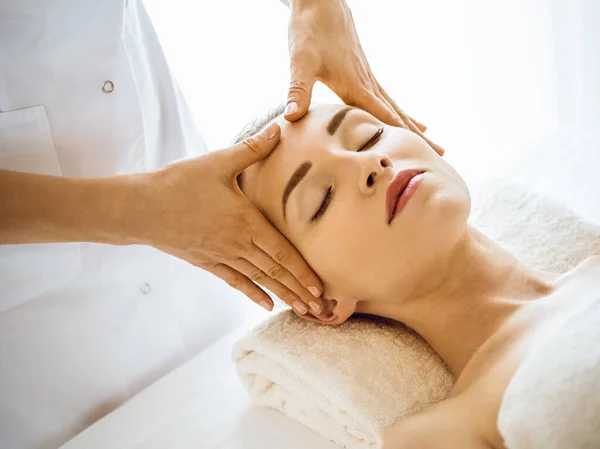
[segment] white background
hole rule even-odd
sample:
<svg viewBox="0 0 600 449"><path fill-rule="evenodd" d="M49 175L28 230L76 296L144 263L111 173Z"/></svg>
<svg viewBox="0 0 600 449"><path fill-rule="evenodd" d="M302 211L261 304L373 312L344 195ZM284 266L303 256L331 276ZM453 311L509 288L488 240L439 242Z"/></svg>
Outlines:
<svg viewBox="0 0 600 449"><path fill-rule="evenodd" d="M507 147L519 146L560 122L596 123L600 121L600 2L593 0L506 0L502 1L472 0L368 0L349 0L358 33L375 76L406 112L429 126L429 136L448 150L447 157L465 176L477 168L470 161ZM172 69L186 96L209 148L225 147L244 124L267 109L285 101L288 78L287 27L289 10L277 0L194 1L190 0L145 0ZM323 102L337 100L323 85L314 94L314 100Z"/></svg>

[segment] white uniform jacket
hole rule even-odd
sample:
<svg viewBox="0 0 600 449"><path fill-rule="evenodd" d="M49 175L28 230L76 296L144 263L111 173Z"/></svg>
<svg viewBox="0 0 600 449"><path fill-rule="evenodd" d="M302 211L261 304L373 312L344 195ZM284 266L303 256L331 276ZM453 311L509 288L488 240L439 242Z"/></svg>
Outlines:
<svg viewBox="0 0 600 449"><path fill-rule="evenodd" d="M71 243L65 244L0 245L0 448L54 448L193 355L241 320L241 311L231 314L233 298L227 285L210 274L149 247ZM100 177L155 169L173 160L207 151L187 106L173 80L149 18L140 0L0 0L0 168L25 172L76 177Z"/></svg>

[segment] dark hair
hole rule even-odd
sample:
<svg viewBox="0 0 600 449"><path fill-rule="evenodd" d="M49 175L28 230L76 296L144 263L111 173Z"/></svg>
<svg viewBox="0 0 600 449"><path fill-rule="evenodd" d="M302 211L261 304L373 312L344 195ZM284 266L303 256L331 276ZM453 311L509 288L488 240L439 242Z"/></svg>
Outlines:
<svg viewBox="0 0 600 449"><path fill-rule="evenodd" d="M274 119L283 113L285 109L285 104L281 104L276 107L269 110L244 126L240 132L235 136L232 142L234 145L260 132L268 124ZM243 171L236 178L240 189L243 190Z"/></svg>

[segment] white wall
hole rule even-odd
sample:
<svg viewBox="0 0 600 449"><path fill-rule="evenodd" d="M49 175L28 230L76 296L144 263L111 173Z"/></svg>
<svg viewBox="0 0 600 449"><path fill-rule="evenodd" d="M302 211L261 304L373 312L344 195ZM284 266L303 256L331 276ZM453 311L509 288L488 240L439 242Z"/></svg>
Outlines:
<svg viewBox="0 0 600 449"><path fill-rule="evenodd" d="M430 136L448 149L448 159L460 167L465 175L477 170L476 160L495 150L514 146L567 119L595 123L600 122L600 66L599 60L600 40L600 2L593 0L505 0L501 2L474 0L349 0L361 41L374 72L386 89L408 113L428 125ZM277 0L194 1L190 0L145 0L168 58L210 147L215 148L226 145L244 123L265 109L285 100L288 77L287 32L288 9ZM336 98L324 88L317 89L315 100L328 101Z"/></svg>

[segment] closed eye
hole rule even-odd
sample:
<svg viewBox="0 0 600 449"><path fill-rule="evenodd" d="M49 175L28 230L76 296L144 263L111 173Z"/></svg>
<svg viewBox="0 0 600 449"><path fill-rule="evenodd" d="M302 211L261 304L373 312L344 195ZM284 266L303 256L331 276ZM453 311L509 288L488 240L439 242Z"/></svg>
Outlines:
<svg viewBox="0 0 600 449"><path fill-rule="evenodd" d="M332 191L332 187L330 186L322 202L320 207L313 217L311 219L311 223L315 221L320 217L323 215L329 204L331 200Z"/></svg>
<svg viewBox="0 0 600 449"><path fill-rule="evenodd" d="M378 142L381 137L385 128L381 127L377 131L368 141L359 148L358 152L364 151L370 148Z"/></svg>
<svg viewBox="0 0 600 449"><path fill-rule="evenodd" d="M311 219L311 223L319 219L325 212L329 205L331 201L332 195L332 188L331 185L328 189L320 206L316 213L315 213ZM358 152L367 150L377 143L381 137L384 131L384 127L380 127L376 132L368 141L359 148Z"/></svg>

